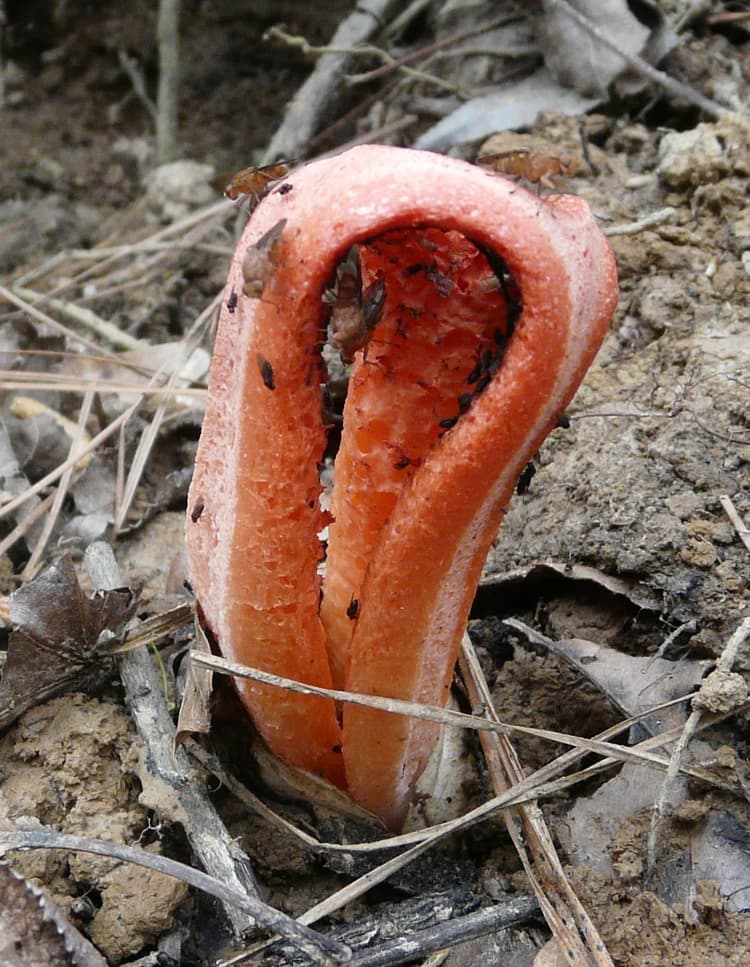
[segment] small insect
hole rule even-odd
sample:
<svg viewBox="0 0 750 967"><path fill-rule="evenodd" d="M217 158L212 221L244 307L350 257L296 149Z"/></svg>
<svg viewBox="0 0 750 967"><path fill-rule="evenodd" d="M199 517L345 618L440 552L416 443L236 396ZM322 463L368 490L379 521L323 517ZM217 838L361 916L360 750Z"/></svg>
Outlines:
<svg viewBox="0 0 750 967"><path fill-rule="evenodd" d="M360 604L358 599L352 596L349 604L346 610L346 615L350 620L354 620L358 617Z"/></svg>
<svg viewBox="0 0 750 967"><path fill-rule="evenodd" d="M290 182L285 182L275 189L273 193L281 195L285 195L293 190L294 186Z"/></svg>
<svg viewBox="0 0 750 967"><path fill-rule="evenodd" d="M293 162L284 161L260 167L250 166L235 173L224 190L224 194L231 200L236 200L242 195L246 195L253 199L255 205L270 191L272 187L286 176Z"/></svg>
<svg viewBox="0 0 750 967"><path fill-rule="evenodd" d="M358 249L354 245L338 268L335 285L324 294L324 301L331 303L333 307L329 324L330 341L345 363L351 363L356 352L366 346L373 330L381 320L384 312L387 291L384 276L379 272L371 283L363 289Z"/></svg>
<svg viewBox="0 0 750 967"><path fill-rule="evenodd" d="M552 145L539 144L482 156L477 159L477 164L496 173L518 178L531 183L551 189L557 188L556 178L560 176L569 177L575 175L581 166L580 159L564 150L556 151Z"/></svg>
<svg viewBox="0 0 750 967"><path fill-rule="evenodd" d="M227 302L227 309L230 314L233 314L235 310L238 303L238 298L236 290L233 288L230 294L229 298Z"/></svg>
<svg viewBox="0 0 750 967"><path fill-rule="evenodd" d="M531 482L537 471L534 461L532 459L525 467L520 476L516 485L516 491L517 495L522 496L528 492L530 488Z"/></svg>
<svg viewBox="0 0 750 967"><path fill-rule="evenodd" d="M281 219L253 245L248 248L242 261L243 292L253 298L259 298L269 279L277 262L281 237L288 219Z"/></svg>
<svg viewBox="0 0 750 967"><path fill-rule="evenodd" d="M362 308L363 320L366 328L369 332L376 327L381 320L384 312L386 296L386 284L383 275L378 273L375 279L362 292Z"/></svg>
<svg viewBox="0 0 750 967"><path fill-rule="evenodd" d="M258 352L256 359L258 367L264 386L268 389L272 391L276 389L273 367L269 361Z"/></svg>
<svg viewBox="0 0 750 967"><path fill-rule="evenodd" d="M199 498L196 502L191 511L190 517L193 523L197 523L201 516L205 508L205 504L203 500Z"/></svg>

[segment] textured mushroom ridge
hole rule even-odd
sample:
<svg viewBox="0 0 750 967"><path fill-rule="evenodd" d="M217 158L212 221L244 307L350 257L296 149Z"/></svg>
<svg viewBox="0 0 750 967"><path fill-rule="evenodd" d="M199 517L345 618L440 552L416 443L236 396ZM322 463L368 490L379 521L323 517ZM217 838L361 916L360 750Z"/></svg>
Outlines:
<svg viewBox="0 0 750 967"><path fill-rule="evenodd" d="M233 257L217 334L208 403L190 497L186 534L191 575L204 621L227 657L303 682L444 705L475 587L517 478L574 394L606 331L617 299L614 259L584 200L571 196L540 197L496 175L454 159L406 149L367 145L294 171L262 201L250 220ZM392 826L398 826L435 738L436 726L414 719L309 696L292 695L242 679L236 685L264 740L276 754L339 785ZM376 290L380 301L367 344L354 355L341 444L336 460L331 516L320 507L319 465L327 442L321 414L321 387L327 378L320 359L328 309L324 297L340 261L358 244L365 306ZM329 522L327 554L318 535ZM323 584L317 567L325 554L328 565Z"/></svg>

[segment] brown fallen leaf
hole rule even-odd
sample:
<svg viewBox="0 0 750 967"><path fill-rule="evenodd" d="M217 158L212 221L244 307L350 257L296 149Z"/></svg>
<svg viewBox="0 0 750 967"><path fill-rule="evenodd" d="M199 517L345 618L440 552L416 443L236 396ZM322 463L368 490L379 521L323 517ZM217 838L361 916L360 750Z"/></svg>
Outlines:
<svg viewBox="0 0 750 967"><path fill-rule="evenodd" d="M0 729L14 721L27 709L65 691L94 687L112 673L112 664L99 652L99 637L104 630L116 630L131 617L137 604L137 596L128 588L97 592L88 598L81 588L70 556L64 556L36 578L22 586L9 597L10 618L13 625L0 691Z"/></svg>
<svg viewBox="0 0 750 967"><path fill-rule="evenodd" d="M211 722L211 698L213 690L213 672L209 669L197 666L188 659L189 663L184 693L181 703L175 737L175 747L180 746L191 734L206 735L210 732ZM210 644L197 618L195 624L195 641L192 648L211 655Z"/></svg>

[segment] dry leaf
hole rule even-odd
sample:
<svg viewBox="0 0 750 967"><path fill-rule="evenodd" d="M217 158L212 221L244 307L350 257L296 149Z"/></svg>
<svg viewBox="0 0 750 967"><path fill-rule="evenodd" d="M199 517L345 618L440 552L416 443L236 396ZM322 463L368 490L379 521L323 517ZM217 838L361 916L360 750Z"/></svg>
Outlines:
<svg viewBox="0 0 750 967"><path fill-rule="evenodd" d="M599 42L580 26L552 0L544 0L545 13L540 23L539 42L544 54L546 66L557 81L587 96L604 96L610 83L625 70L626 64L623 58ZM589 20L624 53L631 55L640 53L648 41L649 31L630 11L625 0L572 0L571 5Z"/></svg>
<svg viewBox="0 0 750 967"><path fill-rule="evenodd" d="M203 667L198 667L188 659L189 663L184 693L179 714L175 737L175 746L181 745L190 734L197 734L207 735L210 731L211 718L210 711L211 697L213 689L213 670ZM212 649L197 619L195 619L195 641L192 647L196 650L210 654Z"/></svg>
<svg viewBox="0 0 750 967"><path fill-rule="evenodd" d="M90 687L111 673L111 665L98 654L99 635L106 629L116 630L133 614L137 601L132 591L127 588L98 592L88 599L80 587L71 559L66 555L33 580L20 587L9 599L10 617L15 629L11 634L3 678L0 688L0 728L7 726L27 709L67 690Z"/></svg>
<svg viewBox="0 0 750 967"><path fill-rule="evenodd" d="M489 93L466 102L443 118L417 138L414 146L426 150L443 151L456 144L478 140L502 130L531 127L540 111L552 110L574 116L583 114L601 102L601 96L585 97L554 79L547 68L543 67L530 76L501 85Z"/></svg>

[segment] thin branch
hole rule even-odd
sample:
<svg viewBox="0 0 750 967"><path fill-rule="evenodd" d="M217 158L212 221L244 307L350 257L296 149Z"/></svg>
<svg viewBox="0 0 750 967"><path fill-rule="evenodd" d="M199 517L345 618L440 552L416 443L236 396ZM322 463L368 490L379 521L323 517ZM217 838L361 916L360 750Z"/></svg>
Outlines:
<svg viewBox="0 0 750 967"><path fill-rule="evenodd" d="M321 57L325 55L344 55L352 57L371 55L379 57L387 67L396 67L395 58L383 49L374 45L365 43L352 47L338 47L333 45L317 46L310 44L304 36L291 35L276 25L267 30L264 36L268 39L280 41L288 46L300 49L304 54ZM410 78L432 85L463 97L467 97L468 93L462 90L454 83L419 69L410 67L403 63L397 64L397 69ZM349 80L354 85L361 82L360 78L368 75L360 75Z"/></svg>
<svg viewBox="0 0 750 967"><path fill-rule="evenodd" d="M247 895L198 870L158 854L145 850L90 838L64 834L45 827L8 832L0 830L0 853L18 849L50 849L89 853L137 865L177 879L220 900L224 904L232 906L267 929L281 935L302 949L318 964L331 964L330 956L345 962L351 958L351 951L347 946L310 929L265 903L257 897Z"/></svg>
<svg viewBox="0 0 750 967"><path fill-rule="evenodd" d="M480 716L466 714L448 709L395 699L315 686L274 675L256 668L250 668L222 658L193 650L190 654L191 661L200 666L209 668L219 673L245 678L301 694L330 698L335 701L360 705L388 712L447 725L510 736L515 734L537 738L557 744L562 744L622 761L629 761L659 769L667 769L668 758L645 751L645 744L631 748L595 739L583 738L555 731L492 721ZM686 775L697 775L694 769L682 769Z"/></svg>
<svg viewBox="0 0 750 967"><path fill-rule="evenodd" d="M33 318L65 337L79 343L98 354L107 354L106 350L96 342L75 332L66 326L58 322L47 314L40 311L33 305L11 290L0 284L0 298L4 299ZM114 354L108 354L114 358Z"/></svg>
<svg viewBox="0 0 750 967"><path fill-rule="evenodd" d="M410 52L399 58L395 58L382 51L378 52L383 56L385 63L381 66L368 72L351 79L349 83L356 84L368 82L378 79L415 61L425 58L446 48L477 36L482 36L491 31L514 22L520 19L519 15L504 16L477 27L473 27L469 30L459 32ZM497 50L493 48L492 54L497 55Z"/></svg>
<svg viewBox="0 0 750 967"><path fill-rule="evenodd" d="M157 34L159 53L159 80L157 98L156 130L157 138L157 164L173 161L177 156L178 105L179 95L179 28L180 0L160 0L158 13Z"/></svg>
<svg viewBox="0 0 750 967"><path fill-rule="evenodd" d="M135 402L117 417L73 457L69 457L62 463L28 488L22 493L0 506L0 519L4 518L15 510L25 502L51 484L56 482L68 468L72 466L85 455L94 451L107 439L132 417L142 403L144 398L140 393Z"/></svg>
<svg viewBox="0 0 750 967"><path fill-rule="evenodd" d="M138 339L123 331L91 310L74 303L58 299L46 294L40 293L15 285L13 291L33 305L45 305L68 317L72 321L94 333L120 349L128 350L143 349L148 345L145 341Z"/></svg>
<svg viewBox="0 0 750 967"><path fill-rule="evenodd" d="M114 528L115 536L122 529L150 453L164 419L169 400L166 396L160 400L150 423L140 438L131 466L121 499L119 500L115 515ZM220 292L195 320L190 330L183 339L180 356L168 378L164 388L174 388L179 381L182 368L187 362L200 341L206 325L223 298L223 292Z"/></svg>
<svg viewBox="0 0 750 967"><path fill-rule="evenodd" d="M268 163L283 158L301 157L320 121L338 91L349 60L347 54L325 54L319 59L312 73L292 99L284 119L264 153L263 162ZM353 47L370 39L399 5L395 0L360 0L351 13L341 23L330 42L332 47Z"/></svg>
<svg viewBox="0 0 750 967"><path fill-rule="evenodd" d="M131 83L134 93L144 106L151 117L152 121L156 124L157 116L156 107L147 92L142 70L136 60L124 50L120 49L118 52L118 59L121 66L127 75Z"/></svg>

